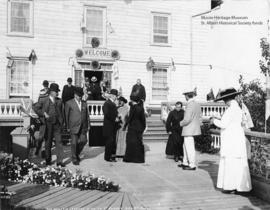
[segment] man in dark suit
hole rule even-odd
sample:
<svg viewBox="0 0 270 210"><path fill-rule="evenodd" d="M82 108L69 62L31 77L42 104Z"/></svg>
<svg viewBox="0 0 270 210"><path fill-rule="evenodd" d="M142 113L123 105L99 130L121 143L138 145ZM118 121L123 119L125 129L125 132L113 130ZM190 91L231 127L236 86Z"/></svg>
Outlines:
<svg viewBox="0 0 270 210"><path fill-rule="evenodd" d="M99 84L97 83L97 79L94 75L91 79L91 82L88 89L87 88L88 96L88 100L101 100L101 88Z"/></svg>
<svg viewBox="0 0 270 210"><path fill-rule="evenodd" d="M141 79L137 79L137 81L135 85L133 85L131 93L131 95L135 95L140 99L138 100L142 100L144 103L146 99L146 93L145 88L141 83Z"/></svg>
<svg viewBox="0 0 270 210"><path fill-rule="evenodd" d="M67 80L67 84L65 86L64 84L62 95L62 101L64 104L71 99L75 98L74 97L74 94L75 86L72 85L72 78L69 77Z"/></svg>
<svg viewBox="0 0 270 210"><path fill-rule="evenodd" d="M84 147L87 142L87 132L90 124L89 121L89 115L86 102L81 100L84 93L83 88L79 87L76 87L74 93L74 98L66 102L65 111L67 126L68 131L70 131L71 137L71 155L72 163L75 165L79 165L80 160L79 156Z"/></svg>
<svg viewBox="0 0 270 210"><path fill-rule="evenodd" d="M56 148L57 162L57 166L61 166L63 167L65 166L62 161L63 161L63 147L61 141L61 129L63 125L62 106L62 101L56 96L58 96L59 88L58 84L54 83L51 83L49 90L49 96L37 102L33 108L34 108L34 110L42 120L44 124L44 130L40 131L45 133L45 153L46 165L51 165L51 152L52 142L53 138L55 138Z"/></svg>
<svg viewBox="0 0 270 210"><path fill-rule="evenodd" d="M103 136L105 140L105 150L104 159L107 161L114 162L116 161L114 156L116 152L116 144L115 140L116 136L117 123L119 120L117 116L118 116L117 107L115 103L116 99L117 99L118 91L115 89L111 89L109 96L109 97L105 102L102 108L104 114L103 131Z"/></svg>

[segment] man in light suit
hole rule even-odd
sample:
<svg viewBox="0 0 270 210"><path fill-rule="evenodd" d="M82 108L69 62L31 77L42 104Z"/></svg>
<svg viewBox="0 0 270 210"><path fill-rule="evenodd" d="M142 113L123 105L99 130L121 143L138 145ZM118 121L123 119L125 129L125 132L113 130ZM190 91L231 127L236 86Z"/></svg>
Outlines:
<svg viewBox="0 0 270 210"><path fill-rule="evenodd" d="M78 87L76 87L74 91L74 98L66 102L65 108L65 112L67 127L68 131L70 131L71 137L71 155L72 163L75 165L79 165L80 160L80 156L79 156L84 147L87 142L87 132L89 129L89 115L86 102L81 100L84 93L82 88Z"/></svg>
<svg viewBox="0 0 270 210"><path fill-rule="evenodd" d="M177 166L184 168L182 169L187 170L196 170L196 157L194 141L194 136L202 135L201 134L201 108L199 104L194 100L194 96L196 96L196 93L193 89L192 91L188 91L183 93L184 94L187 101L187 103L184 115L184 119L180 122L180 126L183 127L182 134L183 137L184 135L184 142L183 146L184 154L183 164Z"/></svg>

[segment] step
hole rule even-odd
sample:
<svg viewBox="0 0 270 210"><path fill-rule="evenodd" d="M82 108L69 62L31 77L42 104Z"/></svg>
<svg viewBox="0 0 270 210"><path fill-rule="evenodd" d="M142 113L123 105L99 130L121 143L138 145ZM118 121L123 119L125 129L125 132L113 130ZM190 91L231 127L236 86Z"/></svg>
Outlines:
<svg viewBox="0 0 270 210"><path fill-rule="evenodd" d="M164 140L162 141L167 141L168 139L168 137L162 136L143 136L143 140L151 140L155 141L153 140L159 141Z"/></svg>
<svg viewBox="0 0 270 210"><path fill-rule="evenodd" d="M166 130L165 126L155 127L149 126L148 124L147 131L166 131Z"/></svg>
<svg viewBox="0 0 270 210"><path fill-rule="evenodd" d="M166 130L161 130L151 131L147 130L145 133L145 134L150 135L167 135L167 134Z"/></svg>

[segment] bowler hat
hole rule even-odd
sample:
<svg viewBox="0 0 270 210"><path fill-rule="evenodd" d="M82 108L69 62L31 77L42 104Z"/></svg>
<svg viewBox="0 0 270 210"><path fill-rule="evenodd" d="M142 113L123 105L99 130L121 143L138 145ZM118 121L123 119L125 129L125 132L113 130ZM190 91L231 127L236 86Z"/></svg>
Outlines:
<svg viewBox="0 0 270 210"><path fill-rule="evenodd" d="M232 88L228 88L220 91L218 96L217 97L214 101L225 100L223 99L227 100L225 99L231 99L236 98L234 97L238 95L242 93L235 90L237 89L230 87Z"/></svg>
<svg viewBox="0 0 270 210"><path fill-rule="evenodd" d="M69 77L67 80L67 82L71 82L70 83L72 82L72 78Z"/></svg>
<svg viewBox="0 0 270 210"><path fill-rule="evenodd" d="M110 92L110 94L117 96L118 94L118 90L114 89L111 89Z"/></svg>
<svg viewBox="0 0 270 210"><path fill-rule="evenodd" d="M96 82L97 80L97 79L94 75L91 79L92 82Z"/></svg>
<svg viewBox="0 0 270 210"><path fill-rule="evenodd" d="M59 86L59 85L55 83L51 83L49 89L50 91L59 92L60 91Z"/></svg>
<svg viewBox="0 0 270 210"><path fill-rule="evenodd" d="M82 97L84 95L83 88L79 87L75 87L74 92L74 93L80 97Z"/></svg>

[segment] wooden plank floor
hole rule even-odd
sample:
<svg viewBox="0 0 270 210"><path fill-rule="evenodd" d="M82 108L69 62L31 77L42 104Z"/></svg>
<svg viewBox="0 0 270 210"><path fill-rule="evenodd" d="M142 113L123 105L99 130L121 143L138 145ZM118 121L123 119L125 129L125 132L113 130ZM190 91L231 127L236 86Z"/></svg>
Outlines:
<svg viewBox="0 0 270 210"><path fill-rule="evenodd" d="M103 148L93 148L85 147L81 164L77 166L72 165L69 158L70 152L68 147L66 147L66 157L67 167L72 170L80 169L84 173L92 172L96 175L103 175L120 184L121 188L120 193L114 193L95 191L81 191L77 189L67 188L17 184L9 187L9 191L16 191L17 195L14 198L14 202L19 206L29 207L29 209L78 209L82 210L91 209L139 209L170 210L174 209L189 210L270 210L270 203L261 200L250 194L246 196L242 196L233 194L224 194L215 188L217 175L219 157L215 155L201 154L197 153L198 167L197 171L184 171L172 160L165 158L164 152L166 144L163 142L156 143L147 143L151 151L146 154L146 164L125 163L120 161L113 163L108 163L103 160Z"/></svg>

